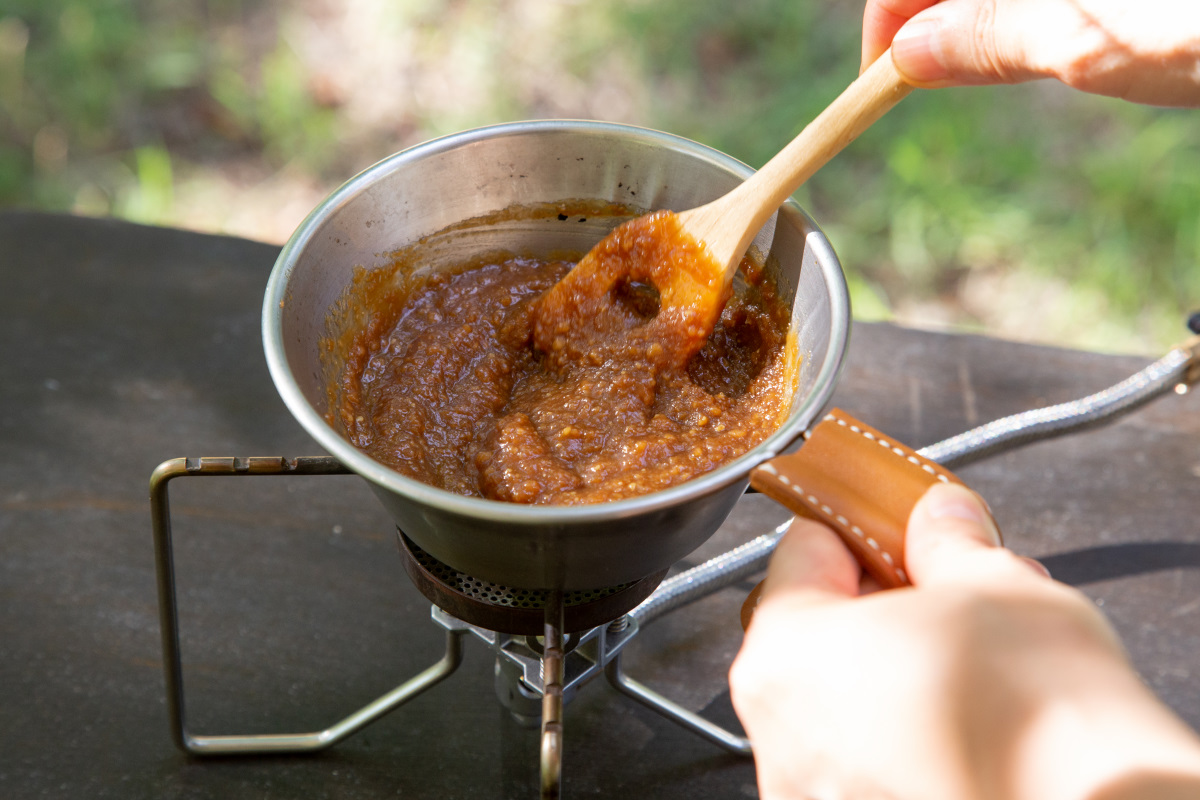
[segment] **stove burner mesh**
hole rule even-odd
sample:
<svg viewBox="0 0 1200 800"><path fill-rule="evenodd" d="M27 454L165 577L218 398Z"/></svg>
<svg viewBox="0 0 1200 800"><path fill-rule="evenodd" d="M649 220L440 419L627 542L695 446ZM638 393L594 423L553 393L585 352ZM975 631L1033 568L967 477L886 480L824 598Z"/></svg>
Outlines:
<svg viewBox="0 0 1200 800"><path fill-rule="evenodd" d="M544 609L549 590L515 588L479 579L456 570L437 560L410 541L406 541L419 565L447 586L475 600L497 606L526 609ZM616 594L632 586L632 582L599 589L569 591L564 594L564 607L581 605Z"/></svg>

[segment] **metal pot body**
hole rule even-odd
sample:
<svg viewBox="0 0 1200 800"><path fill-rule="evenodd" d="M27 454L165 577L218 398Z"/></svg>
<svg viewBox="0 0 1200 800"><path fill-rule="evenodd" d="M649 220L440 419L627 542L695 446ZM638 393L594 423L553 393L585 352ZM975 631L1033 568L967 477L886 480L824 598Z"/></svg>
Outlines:
<svg viewBox="0 0 1200 800"><path fill-rule="evenodd" d="M596 122L546 121L503 125L457 134L416 146L376 164L343 185L314 210L286 244L270 276L263 310L263 335L269 370L288 409L324 449L367 481L405 534L431 555L454 568L483 579L524 588L590 589L625 584L666 568L699 546L719 527L746 488L750 468L789 448L826 407L840 370L848 338L849 302L838 258L816 224L791 201L762 229L755 242L792 310L791 324L802 359L789 417L776 433L739 459L681 485L640 497L592 506L527 506L460 496L410 479L361 453L325 420L328 375L319 355L330 311L351 281L354 267L385 266L390 252L427 239L432 270L481 252L497 250L538 255L586 250L618 221L612 218L528 219L518 215L500 224L473 226L462 222L519 206L583 200L613 202L643 210L692 208L728 192L752 172L746 165L702 145L660 132ZM452 237L436 236L450 226L459 228Z"/></svg>

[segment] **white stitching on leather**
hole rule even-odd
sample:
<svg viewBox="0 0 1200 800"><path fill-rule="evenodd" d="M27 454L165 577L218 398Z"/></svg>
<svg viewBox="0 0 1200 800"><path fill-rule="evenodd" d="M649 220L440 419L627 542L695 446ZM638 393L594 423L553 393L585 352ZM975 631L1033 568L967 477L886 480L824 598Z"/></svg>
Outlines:
<svg viewBox="0 0 1200 800"><path fill-rule="evenodd" d="M843 515L834 515L832 508L822 503L813 495L805 492L798 486L792 483L768 464L764 464L759 468L777 477L783 483L844 530L848 529L856 538L864 541L871 548L882 555L882 560L892 570L902 583L908 583L906 572L895 565L893 556L882 548L873 538L867 537L859 526L853 524ZM906 452L900 448L862 428L830 413L825 417L825 421L833 421L868 440L873 441L944 483L950 483L949 477L932 464Z"/></svg>
<svg viewBox="0 0 1200 800"><path fill-rule="evenodd" d="M834 513L831 507L820 502L816 496L805 492L798 484L792 483L774 469L766 469L767 465L763 464L760 469L776 476L780 483L807 502L812 507L823 513L825 517L867 544L872 549L881 554L884 562L897 576L903 582L907 582L902 570L895 567L894 560L873 538L867 537L861 527L852 523L843 515Z"/></svg>
<svg viewBox="0 0 1200 800"><path fill-rule="evenodd" d="M868 440L873 441L888 449L893 453L903 458L908 462L935 476L940 482L949 482L949 477L944 474L931 464L923 461L917 457L904 452L901 448L893 446L891 443L877 437L860 427L830 413L825 417L825 421L833 421L842 427L848 428L851 432L861 435Z"/></svg>

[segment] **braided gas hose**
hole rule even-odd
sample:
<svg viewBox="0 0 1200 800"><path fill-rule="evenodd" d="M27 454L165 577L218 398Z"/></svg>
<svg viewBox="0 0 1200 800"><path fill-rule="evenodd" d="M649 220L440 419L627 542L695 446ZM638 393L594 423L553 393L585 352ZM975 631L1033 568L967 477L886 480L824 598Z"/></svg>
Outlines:
<svg viewBox="0 0 1200 800"><path fill-rule="evenodd" d="M748 577L762 569L779 539L791 524L790 519L772 531L663 581L651 595L628 614L641 625Z"/></svg>
<svg viewBox="0 0 1200 800"><path fill-rule="evenodd" d="M1140 407L1179 386L1185 387L1200 380L1200 336L1197 336L1124 381L1087 397L1002 418L919 450L921 455L949 467L954 467L1029 443L1062 435L1109 422Z"/></svg>
<svg viewBox="0 0 1200 800"><path fill-rule="evenodd" d="M949 467L955 467L1010 449L1110 422L1144 405L1168 391L1181 390L1200 381L1200 335L1197 335L1129 378L1109 388L1080 399L1004 417L919 450L920 455ZM761 570L790 523L785 523L772 531L664 581L648 599L628 613L641 625L743 579ZM1200 321L1188 321L1194 332L1200 334Z"/></svg>

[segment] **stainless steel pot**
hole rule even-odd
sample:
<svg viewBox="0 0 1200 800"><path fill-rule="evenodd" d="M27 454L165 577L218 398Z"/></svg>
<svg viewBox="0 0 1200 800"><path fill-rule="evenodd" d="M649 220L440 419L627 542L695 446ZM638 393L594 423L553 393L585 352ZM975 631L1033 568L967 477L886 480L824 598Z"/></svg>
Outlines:
<svg viewBox="0 0 1200 800"><path fill-rule="evenodd" d="M355 265L369 268L389 263L387 254L459 223L516 206L584 199L626 204L645 210L692 208L725 193L752 173L744 164L700 144L660 132L598 122L548 121L501 125L452 135L411 148L370 167L334 192L309 215L283 249L269 279L263 309L263 334L268 366L282 399L300 423L328 452L367 481L402 530L423 549L449 566L483 579L525 588L588 589L618 585L658 572L690 553L718 528L746 488L750 468L791 447L827 405L840 369L848 339L849 301L839 262L827 239L797 204L787 203L755 239L792 309L791 325L803 357L789 417L777 432L738 460L684 484L641 497L591 506L527 506L460 496L420 483L376 462L351 444L325 420L327 376L318 351L330 311L350 282ZM428 239L432 270L472 251L505 250L521 253L586 252L617 220L590 218L584 222L552 218L465 227L452 237Z"/></svg>

